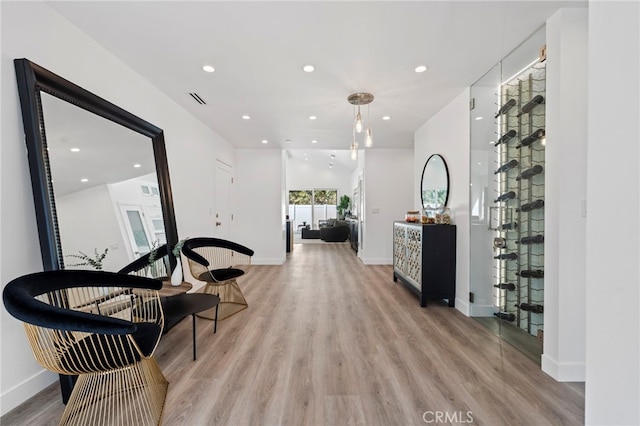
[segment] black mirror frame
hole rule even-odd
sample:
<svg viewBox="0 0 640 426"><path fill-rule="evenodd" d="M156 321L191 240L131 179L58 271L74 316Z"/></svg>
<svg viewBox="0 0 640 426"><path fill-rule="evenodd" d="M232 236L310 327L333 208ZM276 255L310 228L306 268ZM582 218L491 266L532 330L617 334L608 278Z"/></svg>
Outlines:
<svg viewBox="0 0 640 426"><path fill-rule="evenodd" d="M23 58L14 60L26 143L43 265L44 271L65 269L60 241L53 188L51 182L44 121L41 105L40 92L43 91L147 137L151 139L154 155L167 243L171 248L177 243L178 239L163 131L159 128L119 107L30 61ZM175 267L176 259L170 255L171 268Z"/></svg>
<svg viewBox="0 0 640 426"><path fill-rule="evenodd" d="M424 175L426 170L427 164L428 166L430 160L434 157L440 157L444 165L445 170L446 174L447 184L447 191L443 207L446 207L448 202L450 190L450 177L447 163L443 156L439 154L432 154L427 160L424 165L421 177L420 194L422 207L424 208L423 190L424 191L423 185L424 183Z"/></svg>

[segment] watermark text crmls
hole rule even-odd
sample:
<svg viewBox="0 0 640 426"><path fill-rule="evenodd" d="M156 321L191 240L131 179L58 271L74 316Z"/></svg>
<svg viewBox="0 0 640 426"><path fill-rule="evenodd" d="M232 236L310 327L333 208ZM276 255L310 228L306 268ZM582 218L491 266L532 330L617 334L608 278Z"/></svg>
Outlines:
<svg viewBox="0 0 640 426"><path fill-rule="evenodd" d="M434 411L425 411L422 416L423 421L428 424L459 423L474 423L473 415L473 411L452 411L444 411L436 410Z"/></svg>

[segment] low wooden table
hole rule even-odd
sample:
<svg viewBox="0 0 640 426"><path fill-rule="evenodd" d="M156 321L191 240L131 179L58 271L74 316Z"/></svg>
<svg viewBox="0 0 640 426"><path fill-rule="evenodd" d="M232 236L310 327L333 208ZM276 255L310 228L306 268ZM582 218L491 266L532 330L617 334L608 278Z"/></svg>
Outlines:
<svg viewBox="0 0 640 426"><path fill-rule="evenodd" d="M168 297L186 293L194 287L191 283L183 281L179 286L174 286L168 281L163 281L163 287L159 291L159 297Z"/></svg>

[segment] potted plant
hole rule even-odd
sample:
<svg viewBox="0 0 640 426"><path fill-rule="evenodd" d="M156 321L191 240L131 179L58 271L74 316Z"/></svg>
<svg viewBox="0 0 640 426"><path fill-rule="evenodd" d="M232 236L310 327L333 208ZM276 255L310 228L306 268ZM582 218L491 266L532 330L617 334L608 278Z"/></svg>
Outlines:
<svg viewBox="0 0 640 426"><path fill-rule="evenodd" d="M103 270L103 265L102 263L108 252L108 248L105 248L103 253L99 254L96 247L94 250L94 256L92 257L81 251L78 252L81 254L74 254L66 255L66 257L71 257L76 258L81 260L81 262L67 266L73 267L78 266L89 266L97 270Z"/></svg>
<svg viewBox="0 0 640 426"><path fill-rule="evenodd" d="M346 211L349 209L350 205L350 197L347 195L343 195L340 199L340 201L337 207L338 215L340 219L344 219Z"/></svg>

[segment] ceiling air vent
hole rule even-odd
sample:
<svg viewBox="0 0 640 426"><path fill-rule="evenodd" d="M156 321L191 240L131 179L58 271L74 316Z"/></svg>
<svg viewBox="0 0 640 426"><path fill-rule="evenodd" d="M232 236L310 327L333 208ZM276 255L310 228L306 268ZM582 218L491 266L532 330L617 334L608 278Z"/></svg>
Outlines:
<svg viewBox="0 0 640 426"><path fill-rule="evenodd" d="M194 92L190 92L189 94L198 104L202 105L206 105L206 103L198 94Z"/></svg>

